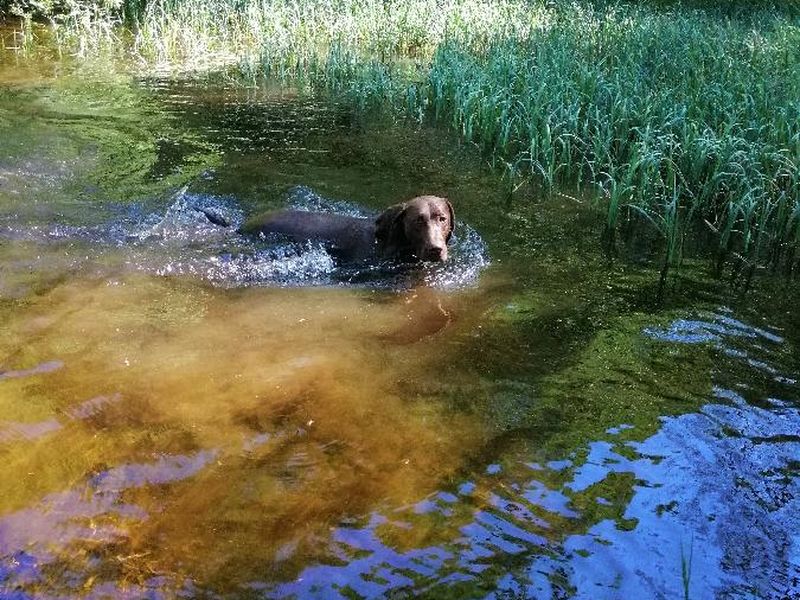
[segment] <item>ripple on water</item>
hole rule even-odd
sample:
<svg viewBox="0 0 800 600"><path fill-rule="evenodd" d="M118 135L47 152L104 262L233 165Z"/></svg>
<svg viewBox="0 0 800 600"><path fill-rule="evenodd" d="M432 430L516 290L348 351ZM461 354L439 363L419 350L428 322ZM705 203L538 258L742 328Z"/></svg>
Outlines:
<svg viewBox="0 0 800 600"><path fill-rule="evenodd" d="M256 593L265 597L342 598L355 593L367 599L409 594L441 595L457 588L492 590L495 596L602 598L683 596L682 563L690 562L689 597L791 597L798 594L800 510L797 458L800 454L800 418L796 386L785 377L760 397L752 388L751 373L764 373L750 358L784 375L781 358L786 341L770 330L749 327L723 311L675 321L665 328L646 328L642 334L658 344L698 344L697 331L714 332L705 342L720 358L707 403L698 412L663 418L659 431L641 441L625 441L633 428L626 424L606 428L605 436L560 459L537 464L526 454L485 465L454 479L449 486L402 505L370 511L365 518L332 525L314 538L315 558L304 560L300 541L287 535L264 561L279 573L282 565L300 561L305 567L285 579L266 569L263 576L237 582L228 592ZM338 437L315 449L309 442L316 425L301 410L302 427L293 429L290 420L274 431L256 431L257 417L245 418L250 435L226 439L224 450L209 446L190 452L158 455L142 461L126 460L100 469L65 491L48 494L35 504L0 517L0 590L36 588L51 568L65 569L61 584L51 581L54 590L69 589L70 576L82 586L90 573L111 573L111 579L95 584L93 593L135 597L145 590L203 594L201 582L175 572L135 583L124 582L125 570L113 551L141 530L158 526L159 513L179 499L160 493L192 483L221 502L233 502L224 488L211 490L208 477L237 456L275 474L268 480L289 495L308 477L320 477L330 452L337 453ZM115 393L84 399L26 431L13 426L0 436L0 443L35 443L43 435L55 435L76 420L95 419L127 401ZM254 502L273 488L257 489L256 471L241 470L252 480L236 489ZM66 559L89 540L98 551L85 559ZM293 357L286 368L305 369L315 365L305 357ZM31 368L25 377L53 377L62 371ZM195 507L191 494L180 498L181 511ZM208 523L216 527L236 514L236 510ZM197 348L192 331L185 348ZM661 335L665 332L683 331L680 337ZM234 313L247 316L255 306Z"/></svg>
<svg viewBox="0 0 800 600"><path fill-rule="evenodd" d="M164 214L141 214L134 210L103 225L81 226L60 224L25 227L11 225L5 226L5 237L43 244L52 242L67 244L74 242L86 244L71 260L74 267L106 256L117 248L126 253L122 260L131 268L164 276L192 276L221 287L272 286L286 287L344 285L373 288L404 289L421 284L440 289L458 289L474 285L480 273L489 263L487 248L479 234L466 224L459 224L451 240L450 258L446 263L412 268L388 260L373 264L341 264L319 243L288 243L282 240L255 240L235 232L244 220L244 214L233 198L191 193L184 189L176 193ZM353 203L326 198L303 186L297 186L288 192L287 206L295 210L325 212L368 218L376 215Z"/></svg>
<svg viewBox="0 0 800 600"><path fill-rule="evenodd" d="M332 537L330 553L347 562L340 566L321 564L307 567L295 581L267 588L269 597L344 598L346 588L371 599L411 590L436 594L465 581L477 585L488 575L494 590L488 597L569 597L590 599L647 597L654 598L691 597L760 597L791 598L800 596L800 487L797 458L800 454L800 418L796 386L789 377L777 381L794 400L768 398L765 407L749 404L739 392L717 385L709 402L697 413L664 418L659 432L641 442L615 443L613 437L633 428L625 423L607 430L610 440L589 443L585 458L529 464L532 479L505 480L500 473L455 485L457 494L437 492L414 505L386 515L374 514L362 528L337 530ZM677 320L664 330L649 327L643 334L665 343L708 343L746 368L737 375L746 378L748 369L761 369L747 357L758 355L764 364L776 361L784 339L771 331L749 326L723 312L699 318ZM388 540L401 539L411 531L424 531L438 523L455 530L436 543L437 535L422 536L433 544L402 552ZM585 516L574 500L588 496L619 517L600 519L582 533L577 525ZM616 476L630 476L632 496L623 504L605 497L603 484ZM489 575L497 564L510 566L504 575ZM731 344L748 349L740 355L724 352ZM548 472L564 482L553 488ZM687 581L683 580L682 565L689 568Z"/></svg>
<svg viewBox="0 0 800 600"><path fill-rule="evenodd" d="M58 596L71 587L68 582L73 577L76 583L84 579L78 570L72 573L69 569L81 569L90 572L101 563L100 555L93 557L79 552L69 566L63 564L71 549L89 541L92 547L112 546L128 537L127 527L132 523L145 521L151 516L139 506L125 501L124 493L132 488L178 482L194 476L216 458L218 452L212 450L184 456L164 456L152 463L120 465L99 473L84 486L48 495L35 506L0 517L0 592L44 582L43 573L52 566L62 562L60 580L63 587L53 581ZM169 589L185 587L184 583L161 578L141 587L130 583L105 581L91 589L93 597L141 597L146 589L158 589L160 594ZM108 564L112 569L119 567L126 557L117 556L118 565ZM37 595L29 596L21 592L20 598L41 597Z"/></svg>
<svg viewBox="0 0 800 600"><path fill-rule="evenodd" d="M798 478L800 415L795 375L780 357L787 344L775 331L750 325L722 309L643 329L643 336L656 345L706 345L716 360L707 402L698 412L662 418L659 431L641 441L628 442L631 425L620 423L575 452L538 464L531 455L519 456L517 471L495 462L451 478L447 487L397 506L384 506L346 523L324 521L324 534L313 538L316 553L305 559L301 542L287 536L263 563L265 573L227 591L274 597L327 598L449 593L452 589L493 590L489 596L607 598L684 596L682 565L691 562L688 597L795 597L800 595L800 488ZM135 537L174 502L187 512L198 507L179 487L195 482L190 490L231 505L220 521L202 520L232 536L207 556L223 562L248 522L236 522L239 512L250 515L230 494L229 479L212 489L206 477L211 469L243 456L256 467L238 471L248 480L235 490L250 504L278 491L289 499L306 477L320 477L316 495L357 489L368 462L359 453L360 436L348 445L332 435L317 447L309 443L313 420L304 414L306 397L298 392L299 406L280 406L270 415L258 404L213 417L234 421L243 435L223 449L200 443L196 449L101 465L82 481L0 518L0 593L37 588L54 570L62 580L52 584L53 595L80 595L87 581L95 596L203 595L202 584L178 570L129 583L125 563L139 558L114 554L124 540ZM315 245L261 245L208 222L207 209L235 224L242 216L233 200L183 192L163 215L146 215L107 227L47 230L43 239L67 240L83 236L87 242L132 252L132 267L154 273L191 275L221 286L370 284L401 277L394 271L346 271ZM82 421L95 420L124 404L122 395L108 393L81 399L51 418L28 424L7 421L0 425L0 443L28 450ZM238 336L236 351L251 360L234 374L221 370L219 390L234 386L242 370L262 377L248 394L291 385L313 360L292 355L280 369L260 344L243 350L245 335ZM426 271L427 282L434 287L467 286L488 262L482 239L465 225L459 228L451 262ZM219 344L220 338L144 323L154 331L140 351L143 362L162 338L188 337L160 359L179 361ZM326 396L343 379L356 380L361 368L342 373L341 365L319 385L299 388L302 393L321 396L320 407L347 401L354 387ZM287 201L294 208L366 215L359 207L322 198L305 188L296 188ZM33 367L0 372L0 382L7 386L60 374L63 363L51 360ZM236 315L253 315L239 325L239 333L252 331L253 322L275 320L274 309L254 302L224 313L226 327L236 330ZM155 360L149 363L149 386L163 377L162 402L170 408L181 385L173 388ZM337 464L355 473L347 488L333 487L346 475L324 467L339 450L349 452L353 461ZM316 518L313 505L306 513L282 512L290 519ZM304 567L286 577L280 567L294 560ZM87 288L79 300L89 302L98 292ZM198 380L215 366L204 359ZM268 532L252 547L254 551L268 543ZM380 418L386 399L383 403L365 422ZM410 402L397 411L406 422ZM207 400L199 392L192 410ZM757 388L764 378L771 383L767 391ZM299 324L307 316L299 312L291 318ZM270 469L269 482L256 479ZM271 369L288 373L277 380ZM283 330L264 330L280 338ZM356 352L350 363L364 359ZM311 369L315 385L320 373Z"/></svg>

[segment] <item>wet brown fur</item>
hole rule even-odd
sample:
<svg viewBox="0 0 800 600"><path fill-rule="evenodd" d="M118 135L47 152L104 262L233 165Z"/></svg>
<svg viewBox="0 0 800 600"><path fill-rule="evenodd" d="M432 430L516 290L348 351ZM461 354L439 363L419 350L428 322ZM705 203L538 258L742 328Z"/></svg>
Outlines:
<svg viewBox="0 0 800 600"><path fill-rule="evenodd" d="M240 229L243 234L278 234L295 241L322 241L338 257L345 260L367 260L371 258L396 258L407 261L445 261L448 255L447 244L451 238L454 224L454 214L452 206L446 198L426 195L389 207L374 220L335 214L285 210L267 212L249 219Z"/></svg>

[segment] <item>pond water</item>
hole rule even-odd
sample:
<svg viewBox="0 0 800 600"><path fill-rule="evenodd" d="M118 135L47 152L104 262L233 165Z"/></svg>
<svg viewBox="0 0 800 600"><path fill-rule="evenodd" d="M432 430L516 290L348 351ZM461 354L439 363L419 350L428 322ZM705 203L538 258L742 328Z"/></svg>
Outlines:
<svg viewBox="0 0 800 600"><path fill-rule="evenodd" d="M202 80L136 80L31 61L20 65L8 53L0 64L0 471L0 596L7 598L372 598L421 596L435 598L800 598L800 424L795 337L779 316L736 307L705 281L681 290L666 308L654 309L656 271L623 263L608 265L597 256L598 220L586 204L567 196L508 201L504 186L473 150L442 130L356 115L343 105L280 85L244 86L221 77ZM458 220L452 260L436 269L340 266L320 246L268 244L209 223L198 209L213 210L234 224L259 210L287 206L367 216L422 192L449 196Z"/></svg>

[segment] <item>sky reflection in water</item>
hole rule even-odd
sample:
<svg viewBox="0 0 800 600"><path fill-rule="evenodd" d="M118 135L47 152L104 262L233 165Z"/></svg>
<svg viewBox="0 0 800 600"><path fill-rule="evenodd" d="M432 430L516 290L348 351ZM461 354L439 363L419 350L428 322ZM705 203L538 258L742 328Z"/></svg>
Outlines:
<svg viewBox="0 0 800 600"><path fill-rule="evenodd" d="M681 561L691 561L690 597L790 596L797 591L800 514L796 456L800 456L800 414L794 400L795 384L774 365L774 376L788 396L762 398L756 407L732 387L750 391L745 381L730 380L731 373L719 373L714 379L726 380L700 412L664 418L659 433L641 442L614 442L615 437L631 428L624 424L608 430L609 438L590 443L583 459L572 455L544 466L533 463L509 475L499 463L444 490L432 492L407 505L375 511L364 522L338 526L317 539L319 564L307 566L284 584L257 578L237 583L240 588L265 597L334 598L352 594L375 599L394 593L437 594L456 585L496 587L489 597L547 597L565 595L581 598L674 597L682 596ZM143 522L161 517L126 496L132 488L167 489L205 473L230 450L210 448L187 454L164 455L147 462L122 464L99 471L79 487L47 495L33 506L0 518L0 549L4 557L1 575L5 591L39 589L52 564L62 564L61 591L79 593L88 572L103 573L103 563L118 560L105 550L64 567L65 555L86 544L110 550ZM643 335L667 344L714 344L715 350L753 368L762 370L784 341L772 332L747 326L725 312L677 320L666 328L645 328ZM134 583L111 580L94 587L89 597L110 593L135 597L149 589L168 595L200 593L197 581L168 574ZM122 400L116 395L96 397L63 411L61 420L92 418ZM580 493L621 511L620 517L587 522L572 500ZM247 455L304 433L285 429L244 438L237 453ZM615 474L631 475L631 496L625 506L606 496L602 484ZM297 553L297 542L288 540L274 551L273 560L279 563ZM564 484L555 489L542 481L545 473L560 473ZM19 430L6 426L2 442L9 443ZM28 428L52 433L51 420Z"/></svg>
<svg viewBox="0 0 800 600"><path fill-rule="evenodd" d="M647 352L669 356L687 348L711 359L686 366L710 386L689 391L703 399L643 433L629 422L603 422L596 439L559 454L540 454L537 447L556 426L541 424L542 437L494 452L493 442L508 432L490 423L495 403L536 410L538 384L512 368L527 357L580 351L580 334L563 327L585 316L574 309L585 259L559 255L552 262L529 238L549 223L533 214L517 213L506 231L481 230L513 248L491 267L483 240L462 216L452 261L406 286L399 272L343 269L319 246L264 246L209 223L195 208L219 211L235 225L256 203L252 197L182 190L128 205L91 198L83 205L58 187L97 156L55 161L43 150L67 143L58 135L59 94L28 104L46 114L39 142L21 140L43 156L32 159L0 156L3 206L0 222L2 325L0 344L0 451L5 469L0 507L0 596L13 598L270 597L320 598L406 596L636 598L683 598L682 561L692 563L688 597L800 597L800 512L797 374L788 363L789 343L768 327L752 327L725 308L709 314L686 310L667 325L645 326L633 336ZM349 173L351 188L383 198L419 184L423 164L441 165L445 173L426 180L432 189L452 181L464 213L488 220L501 212L463 163L409 156L410 172L402 175L403 154L388 146L374 163L360 164L385 136L361 132L335 111L317 112L308 100L243 98L241 91L196 92L190 84L152 83L151 92L167 107L165 119L150 124L139 112L128 116L130 131L178 134L164 123L197 128L176 141L159 140L147 181L179 173L193 155L178 150L212 142L227 151L220 178L270 168L264 179L284 171L308 184L314 173ZM296 208L370 215L359 203L331 199L295 181L280 201ZM114 115L83 120L98 126L89 139L103 139L126 119L106 96L92 104ZM510 334L501 328L504 305L536 326ZM120 93L129 106L154 106L135 86ZM356 151L353 158L318 146L330 140ZM634 367L617 380L621 391L638 373ZM201 178L213 191L217 181L211 172ZM426 149L413 131L410 146ZM126 128L123 146L136 148ZM546 346L551 327L558 346ZM504 424L519 422L512 409Z"/></svg>

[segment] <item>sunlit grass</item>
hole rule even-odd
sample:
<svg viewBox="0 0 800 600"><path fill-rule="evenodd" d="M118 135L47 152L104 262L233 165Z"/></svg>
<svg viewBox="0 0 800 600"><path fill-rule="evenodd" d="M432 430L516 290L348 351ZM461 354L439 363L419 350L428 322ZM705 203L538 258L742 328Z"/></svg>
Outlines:
<svg viewBox="0 0 800 600"><path fill-rule="evenodd" d="M799 199L800 81L796 48L800 46L798 22L785 22L767 12L744 24L697 12L658 13L643 9L615 8L596 14L576 8L544 30L533 30L525 40L499 41L480 54L448 44L439 51L430 76L430 96L437 112L493 156L502 158L518 177L528 177L545 186L591 183L607 213L605 243L610 251L622 206L631 206L649 217L665 238L667 268L678 261L687 217L705 218L718 234L721 253L735 252L752 265L778 260L786 245L797 245L796 218Z"/></svg>
<svg viewBox="0 0 800 600"><path fill-rule="evenodd" d="M401 3L378 0L191 0L138 3L126 35L119 25L123 12L112 6L105 11L72 10L57 29L63 47L83 56L109 49L130 59L137 69L148 73L232 68L246 78L277 77L348 95L359 108L391 106L421 120L431 118L457 129L465 139L478 145L509 180L511 193L528 183L540 190L577 186L590 192L606 215L602 246L611 257L616 253L620 220L642 214L664 237L663 281L681 259L688 227L703 220L717 241L716 268L719 275L731 264L747 285L757 269L769 266L790 273L797 269L796 252L800 240L800 18L796 12L768 8L743 11L693 9L667 3L658 8L627 4L575 2L523 2L515 0L416 0Z"/></svg>

